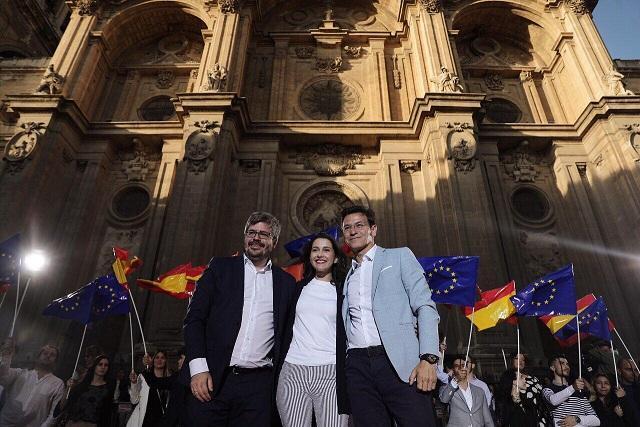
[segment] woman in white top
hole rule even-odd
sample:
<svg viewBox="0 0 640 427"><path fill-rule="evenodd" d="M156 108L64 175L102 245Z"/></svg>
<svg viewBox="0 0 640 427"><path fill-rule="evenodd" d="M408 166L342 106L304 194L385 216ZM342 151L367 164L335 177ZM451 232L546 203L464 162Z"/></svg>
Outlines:
<svg viewBox="0 0 640 427"><path fill-rule="evenodd" d="M346 273L346 257L332 237L324 233L318 233L303 251L304 277L298 285L295 313L290 316L285 334L283 350L286 354L279 376L276 397L276 401L283 427L303 427L312 425L312 414L315 414L317 427L345 427L348 421L348 406L343 378L336 378L336 351L346 351L346 340L342 319L338 314L338 295L342 295L342 286Z"/></svg>

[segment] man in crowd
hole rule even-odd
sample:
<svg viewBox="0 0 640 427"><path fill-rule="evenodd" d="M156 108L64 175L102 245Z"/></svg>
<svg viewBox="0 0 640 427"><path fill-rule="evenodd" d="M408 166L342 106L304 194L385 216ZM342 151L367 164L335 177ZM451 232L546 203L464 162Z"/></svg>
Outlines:
<svg viewBox="0 0 640 427"><path fill-rule="evenodd" d="M345 282L340 310L343 317L348 346L345 368L348 395L355 427L391 426L390 415L401 426L434 426L435 422L430 394L425 392L433 390L437 381L436 366L438 359L438 314L420 264L408 248L386 249L375 244L377 229L374 212L362 206L352 206L342 211L342 227L345 241L355 256Z"/></svg>
<svg viewBox="0 0 640 427"><path fill-rule="evenodd" d="M2 360L0 364L0 383L5 389L5 403L0 414L0 427L31 427L50 426L53 421L53 411L62 397L64 390L64 382L52 373L55 366L59 352L57 347L47 344L40 349L35 362L35 368L31 370L15 368L10 368L11 361L15 351L15 341L11 338L7 338L0 353Z"/></svg>
<svg viewBox="0 0 640 427"><path fill-rule="evenodd" d="M468 372L469 362L465 365L464 357L456 357L453 362L453 378L446 384L441 387L439 393L440 400L444 403L449 405L449 416L448 427L493 427L494 423L492 417L484 392L481 388L472 384Z"/></svg>
<svg viewBox="0 0 640 427"><path fill-rule="evenodd" d="M280 268L272 265L271 254L278 241L281 228L279 221L271 214L264 212L254 212L247 221L244 230L244 255L235 257L213 258L198 284L184 321L184 330L188 367L191 392L187 404L190 422L195 426L225 425L231 427L269 427L271 423L273 399L277 374L275 367L279 366L283 333L295 289L295 280Z"/></svg>
<svg viewBox="0 0 640 427"><path fill-rule="evenodd" d="M490 409L496 409L493 400L493 396L487 384L476 376L475 373L476 362L474 358L470 355L468 357L468 367L467 365L468 373L468 377L469 383L482 389L483 393L484 392L487 403Z"/></svg>
<svg viewBox="0 0 640 427"><path fill-rule="evenodd" d="M554 421L554 425L558 427L589 426L599 426L600 422L594 410L589 402L589 393L584 391L586 381L582 378L577 378L572 385L569 385L570 365L566 358L562 355L558 355L551 358L549 367L553 375L553 379L552 383L545 387L542 392L545 399L552 407L551 413Z"/></svg>
<svg viewBox="0 0 640 427"><path fill-rule="evenodd" d="M639 380L640 376L634 365L632 360L628 358L621 358L618 363L618 368L620 384L623 388L628 398L634 404L632 406L636 414L636 419L640 419L640 384Z"/></svg>

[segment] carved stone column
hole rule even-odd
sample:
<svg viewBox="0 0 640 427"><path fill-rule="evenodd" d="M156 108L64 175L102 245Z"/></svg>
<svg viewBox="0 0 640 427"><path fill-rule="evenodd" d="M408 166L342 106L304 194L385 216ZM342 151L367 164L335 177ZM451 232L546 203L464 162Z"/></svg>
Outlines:
<svg viewBox="0 0 640 427"><path fill-rule="evenodd" d="M274 43L275 53L273 63L273 69L271 87L271 94L269 102L269 110L268 117L271 121L282 117L283 100L286 86L286 69L288 57L288 49L289 41L288 37L274 37Z"/></svg>
<svg viewBox="0 0 640 427"><path fill-rule="evenodd" d="M371 96L372 106L372 110L376 112L376 117L380 120L391 120L391 115L389 97L389 88L387 79L386 64L384 53L384 45L385 39L369 38L370 50L369 65L376 82L377 96Z"/></svg>
<svg viewBox="0 0 640 427"><path fill-rule="evenodd" d="M532 72L528 71L524 71L520 73L520 77L524 90L526 96L533 115L534 121L537 123L549 123L539 94L536 86Z"/></svg>

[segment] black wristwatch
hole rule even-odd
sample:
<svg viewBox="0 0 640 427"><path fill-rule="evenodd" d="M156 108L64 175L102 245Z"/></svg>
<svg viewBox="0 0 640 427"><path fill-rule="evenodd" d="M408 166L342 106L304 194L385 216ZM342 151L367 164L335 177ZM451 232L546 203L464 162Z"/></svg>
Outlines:
<svg viewBox="0 0 640 427"><path fill-rule="evenodd" d="M581 424L581 420L579 416L574 416L577 424Z"/></svg>
<svg viewBox="0 0 640 427"><path fill-rule="evenodd" d="M420 356L420 360L425 361L426 361L431 364L435 364L438 362L439 358L437 355L431 354L425 353L427 354L423 354Z"/></svg>

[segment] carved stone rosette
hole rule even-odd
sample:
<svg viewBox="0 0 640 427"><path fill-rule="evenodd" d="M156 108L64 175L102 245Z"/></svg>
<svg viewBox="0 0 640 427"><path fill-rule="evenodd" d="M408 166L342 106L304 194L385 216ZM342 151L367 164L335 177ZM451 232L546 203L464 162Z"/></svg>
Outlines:
<svg viewBox="0 0 640 427"><path fill-rule="evenodd" d="M45 129L45 124L41 122L26 122L21 125L22 130L14 135L5 146L4 155L4 159L8 164L8 170L11 175L15 174L23 169L28 159L36 148L43 129Z"/></svg>
<svg viewBox="0 0 640 427"><path fill-rule="evenodd" d="M426 11L427 13L432 14L436 14L441 12L442 8L441 4L441 0L419 0L419 3L422 9Z"/></svg>
<svg viewBox="0 0 640 427"><path fill-rule="evenodd" d="M200 122L196 122L195 125L198 129L190 135L187 139L185 147L185 154L184 159L187 163L187 171L197 175L206 171L210 162L218 135L213 131L218 126L217 122L205 120Z"/></svg>
<svg viewBox="0 0 640 427"><path fill-rule="evenodd" d="M218 3L221 13L226 14L233 14L237 13L240 7L240 2L237 0L218 0Z"/></svg>
<svg viewBox="0 0 640 427"><path fill-rule="evenodd" d="M356 164L362 164L365 156L361 154L359 147L339 145L337 144L323 144L302 148L296 155L296 163L303 164L305 168L314 170L320 176L336 176L345 175L347 169L354 169Z"/></svg>
<svg viewBox="0 0 640 427"><path fill-rule="evenodd" d="M98 8L99 4L99 0L74 0L74 6L78 12L79 15L84 16L90 16L94 15Z"/></svg>
<svg viewBox="0 0 640 427"><path fill-rule="evenodd" d="M506 151L500 155L500 160L503 166L505 173L516 182L527 182L534 183L540 172L538 166L544 163L543 157L532 151L529 147L527 141L523 141L519 146L513 149Z"/></svg>
<svg viewBox="0 0 640 427"><path fill-rule="evenodd" d="M585 0L566 0L567 5L573 13L580 15L590 12L587 6L587 1Z"/></svg>
<svg viewBox="0 0 640 427"><path fill-rule="evenodd" d="M448 144L449 160L453 160L455 170L464 173L472 171L475 167L476 163L476 157L478 145L475 137L473 133L473 126L468 123L462 123L457 122L453 123L446 123L446 126L451 129L447 138Z"/></svg>

